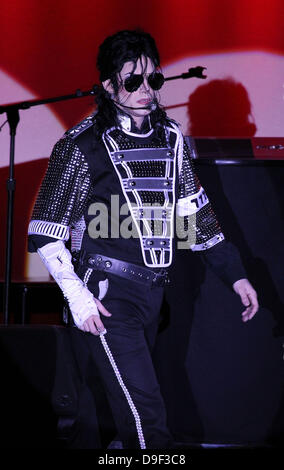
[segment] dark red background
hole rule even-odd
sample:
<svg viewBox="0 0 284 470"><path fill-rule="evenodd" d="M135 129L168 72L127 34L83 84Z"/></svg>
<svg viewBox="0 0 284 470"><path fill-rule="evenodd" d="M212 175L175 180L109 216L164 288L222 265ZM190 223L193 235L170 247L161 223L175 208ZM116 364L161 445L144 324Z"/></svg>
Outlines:
<svg viewBox="0 0 284 470"><path fill-rule="evenodd" d="M163 65L184 57L217 52L251 50L273 51L282 54L284 50L283 26L284 22L284 2L280 0L163 0L123 1L57 0L14 0L10 2L1 0L0 29L1 33L0 54L1 68L20 81L39 97L56 96L74 90L79 86L88 88L99 79L95 67L95 58L98 46L105 36L123 28L141 27L154 35L160 50ZM85 111L84 100L51 105L67 126L72 125ZM1 102L5 104L5 98L0 94Z"/></svg>

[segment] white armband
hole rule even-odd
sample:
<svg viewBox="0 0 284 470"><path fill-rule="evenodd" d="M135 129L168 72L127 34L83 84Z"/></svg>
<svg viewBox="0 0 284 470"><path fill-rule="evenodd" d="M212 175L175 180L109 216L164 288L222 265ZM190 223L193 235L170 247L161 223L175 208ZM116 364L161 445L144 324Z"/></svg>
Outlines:
<svg viewBox="0 0 284 470"><path fill-rule="evenodd" d="M68 302L72 316L77 327L81 327L85 320L92 315L99 315L98 309L93 296L81 279L77 275L74 271L74 267L72 263L72 257L70 252L65 246L64 242L60 240L49 243L38 249L37 251L49 272L58 284Z"/></svg>

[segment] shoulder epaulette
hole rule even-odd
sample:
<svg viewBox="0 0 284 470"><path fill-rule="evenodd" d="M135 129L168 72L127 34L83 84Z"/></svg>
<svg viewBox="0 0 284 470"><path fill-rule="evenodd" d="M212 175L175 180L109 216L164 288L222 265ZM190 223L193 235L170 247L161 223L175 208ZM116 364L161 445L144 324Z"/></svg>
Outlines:
<svg viewBox="0 0 284 470"><path fill-rule="evenodd" d="M94 122L94 114L92 114L70 129L65 132L65 136L68 136L72 138L75 138L83 132L92 126L93 126Z"/></svg>

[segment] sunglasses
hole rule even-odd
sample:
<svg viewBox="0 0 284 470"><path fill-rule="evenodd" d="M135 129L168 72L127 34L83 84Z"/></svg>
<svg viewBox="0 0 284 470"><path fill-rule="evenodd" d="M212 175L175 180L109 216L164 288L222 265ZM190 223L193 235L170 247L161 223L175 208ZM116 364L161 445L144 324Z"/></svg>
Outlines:
<svg viewBox="0 0 284 470"><path fill-rule="evenodd" d="M138 90L139 88L142 84L144 80L144 76L142 74L138 75L139 74L134 74L124 80L124 87L126 91L131 93ZM154 90L158 90L163 86L165 79L162 73L156 72L154 72L148 76L147 79L149 86Z"/></svg>

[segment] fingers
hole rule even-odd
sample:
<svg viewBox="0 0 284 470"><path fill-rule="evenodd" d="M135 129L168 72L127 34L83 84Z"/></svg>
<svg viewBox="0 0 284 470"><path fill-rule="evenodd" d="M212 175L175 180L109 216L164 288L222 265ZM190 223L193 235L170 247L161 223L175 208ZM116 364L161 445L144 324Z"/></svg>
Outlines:
<svg viewBox="0 0 284 470"><path fill-rule="evenodd" d="M242 301L243 305L247 306L246 310L242 312L242 321L246 322L247 321L253 318L259 308L259 306L256 293L253 288L250 292L248 292L245 296L241 296Z"/></svg>
<svg viewBox="0 0 284 470"><path fill-rule="evenodd" d="M94 298L95 302L100 313L101 313L105 316L110 316L113 315L109 312L108 311L97 298Z"/></svg>
<svg viewBox="0 0 284 470"><path fill-rule="evenodd" d="M102 322L99 315L91 315L91 316L87 318L80 328L83 331L91 333L96 336L107 333L103 323ZM102 305L102 304L97 298L93 297L99 312L105 316L109 317L113 315Z"/></svg>
<svg viewBox="0 0 284 470"><path fill-rule="evenodd" d="M257 298L257 294L253 287L247 279L240 279L233 284L233 287L236 293L240 296L242 303L246 308L242 313L242 320L245 322L249 320L254 317L259 308L258 300Z"/></svg>
<svg viewBox="0 0 284 470"><path fill-rule="evenodd" d="M243 312L242 313L242 321L245 322L249 320L254 316L256 312L252 306L250 306Z"/></svg>
<svg viewBox="0 0 284 470"><path fill-rule="evenodd" d="M103 334L107 331L106 330L99 316L97 315L92 315L84 322L80 329L83 331L91 333L96 336Z"/></svg>

